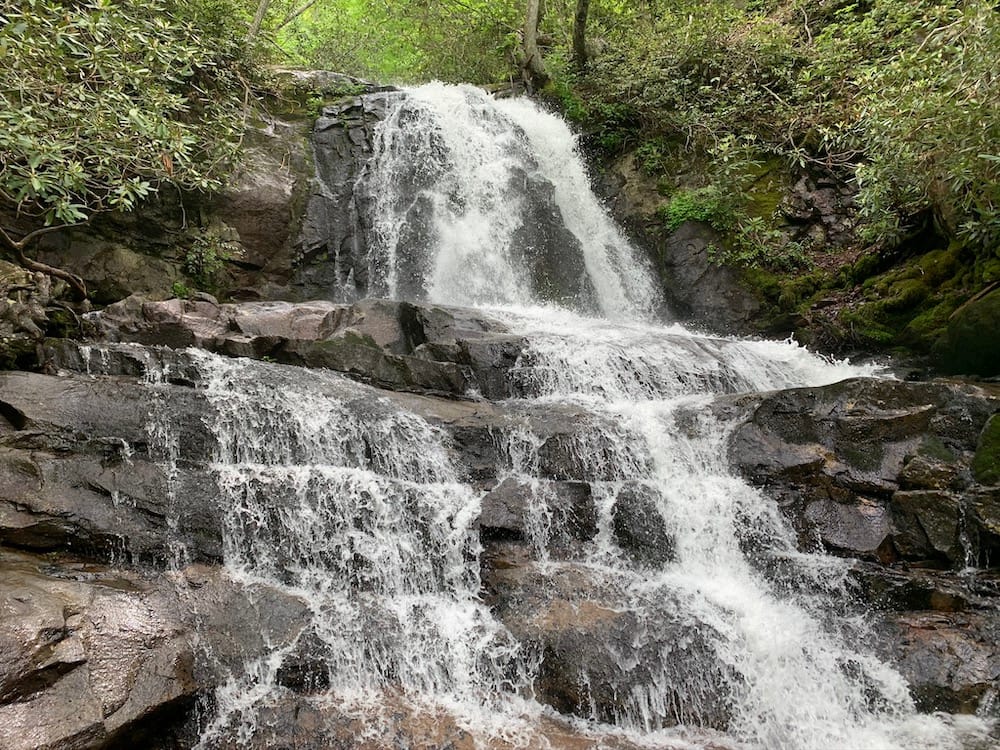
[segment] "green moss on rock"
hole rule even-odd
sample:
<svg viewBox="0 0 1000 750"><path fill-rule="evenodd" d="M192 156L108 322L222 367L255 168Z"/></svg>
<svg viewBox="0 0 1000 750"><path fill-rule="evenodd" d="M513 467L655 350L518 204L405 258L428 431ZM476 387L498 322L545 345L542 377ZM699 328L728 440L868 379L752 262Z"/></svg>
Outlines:
<svg viewBox="0 0 1000 750"><path fill-rule="evenodd" d="M917 450L918 455L936 459L945 462L953 462L956 458L954 451L950 448L936 435L928 435L923 440Z"/></svg>
<svg viewBox="0 0 1000 750"><path fill-rule="evenodd" d="M0 370L35 370L38 363L36 342L22 338L5 338L0 340Z"/></svg>
<svg viewBox="0 0 1000 750"><path fill-rule="evenodd" d="M994 414L987 423L982 432L979 439L976 452L972 464L972 469L976 480L984 484L1000 484L1000 414Z"/></svg>
<svg viewBox="0 0 1000 750"><path fill-rule="evenodd" d="M935 349L935 353L940 368L949 373L988 376L1000 375L1000 336L996 335L1000 327L1000 289L996 289L982 297L966 303L953 314L948 322L946 332Z"/></svg>

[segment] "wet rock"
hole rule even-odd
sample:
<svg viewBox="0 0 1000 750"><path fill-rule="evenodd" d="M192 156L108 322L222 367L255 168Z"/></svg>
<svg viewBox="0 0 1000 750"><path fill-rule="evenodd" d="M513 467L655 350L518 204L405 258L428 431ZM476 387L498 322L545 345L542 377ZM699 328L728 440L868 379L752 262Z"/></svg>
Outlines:
<svg viewBox="0 0 1000 750"><path fill-rule="evenodd" d="M715 658L710 633L690 621L676 602L665 596L654 613L642 614L627 605L621 582L601 576L595 569L566 562L555 569L541 567L531 560L527 549L516 544L502 543L489 547L484 564L484 583L490 596L488 600L497 616L518 639L542 656L535 688L537 698L562 713L611 721L616 717L642 715L653 727L680 724L725 728L728 721L729 691L735 680ZM658 697L645 707L641 697L647 689Z"/></svg>
<svg viewBox="0 0 1000 750"><path fill-rule="evenodd" d="M365 229L362 222L363 207L359 205L355 186L372 154L375 125L386 116L387 99L398 94L383 92L360 97L348 98L324 108L322 116L316 120L311 137L312 155L316 172L311 184L299 235L296 241L298 264L293 281L296 299L307 299L311 297L357 300L368 295L369 273Z"/></svg>
<svg viewBox="0 0 1000 750"><path fill-rule="evenodd" d="M163 588L147 587L134 578L123 580L105 576L88 583L73 579L73 568L59 570L61 577L46 575L28 559L2 555L0 583L0 689L0 745L12 749L103 747L141 722L183 709L193 701L200 687L194 676L194 651L190 633L182 623L176 600Z"/></svg>
<svg viewBox="0 0 1000 750"><path fill-rule="evenodd" d="M278 684L300 694L311 694L322 693L330 687L331 681L330 670L327 663L329 656L326 652L329 647L311 630L299 637L292 652L286 655L277 671L275 679Z"/></svg>
<svg viewBox="0 0 1000 750"><path fill-rule="evenodd" d="M217 445L209 427L212 408L199 385L204 377L195 356L167 349L117 348L90 350L66 343L49 349L61 365L116 374L51 376L25 373L0 373L0 543L38 552L66 550L98 560L165 564L179 554L189 560L214 561L222 558L222 497L211 466ZM576 408L540 405L511 410L483 401L455 401L402 392L378 391L344 381L351 398L363 402L385 398L443 428L462 478L493 487L503 475L503 443L527 422L540 441L542 472L563 481L540 481L545 496L544 519L553 550L596 535L596 513L587 481L594 474L592 453L576 449L599 431L600 425ZM524 535L529 499L513 486L500 487L484 505L483 525ZM294 370L274 367L283 378L295 378ZM156 375L167 382L151 385L145 380Z"/></svg>
<svg viewBox="0 0 1000 750"><path fill-rule="evenodd" d="M210 458L215 444L202 418L206 406L192 389L174 386L148 387L136 382L46 376L26 373L0 373L0 411L6 419L0 426L0 543L38 551L69 550L99 559L166 561L173 543L196 559L218 559L221 555L221 521L214 482L205 466L196 465ZM176 438L176 443L149 445L149 425L158 425ZM175 461L185 465L185 472L174 471Z"/></svg>
<svg viewBox="0 0 1000 750"><path fill-rule="evenodd" d="M163 563L170 559L173 549L182 549L193 559L221 559L221 521L214 478L205 470L192 467L173 477L170 466L136 455L122 458L123 442L92 445L61 442L57 450L0 448L0 542L14 547L42 552L66 550L103 560Z"/></svg>
<svg viewBox="0 0 1000 750"><path fill-rule="evenodd" d="M946 572L917 568L893 568L874 563L856 562L849 573L856 585L855 594L868 606L879 612L903 612L909 610L918 611L959 612L971 607L988 606L998 592L992 582Z"/></svg>
<svg viewBox="0 0 1000 750"><path fill-rule="evenodd" d="M666 522L658 506L658 495L654 489L645 485L631 484L622 487L618 494L612 507L612 528L615 540L624 551L637 562L654 567L660 567L674 558L674 541L667 529Z"/></svg>
<svg viewBox="0 0 1000 750"><path fill-rule="evenodd" d="M935 455L918 453L906 460L898 477L900 487L905 490L921 489L938 491L961 488L963 482L961 468L943 457Z"/></svg>
<svg viewBox="0 0 1000 750"><path fill-rule="evenodd" d="M938 612L921 612L901 613L887 618L884 631L892 660L908 682L918 708L923 711L944 711L960 713L974 713L988 694L1000 687L1000 659L997 655L1000 642L1000 619L996 610L981 612L942 613Z"/></svg>
<svg viewBox="0 0 1000 750"><path fill-rule="evenodd" d="M760 303L742 283L739 270L715 263L710 260L710 248L722 247L722 237L707 225L699 222L686 222L657 245L662 264L661 271L669 295L668 300L671 308L678 316L708 330L724 333L747 330L750 322L760 309Z"/></svg>
<svg viewBox="0 0 1000 750"><path fill-rule="evenodd" d="M516 267L525 269L533 287L534 296L577 310L597 312L596 296L585 267L579 240L565 225L562 214L555 199L555 189L551 183L534 175L526 175L520 187L524 191L526 214L511 243L515 249Z"/></svg>
<svg viewBox="0 0 1000 750"><path fill-rule="evenodd" d="M565 481L560 482L506 478L486 493L482 498L479 522L482 533L489 538L513 538L522 540L532 538L533 533L541 536L551 549L568 546L575 542L591 540L597 533L597 510L594 504L590 485L584 482Z"/></svg>
<svg viewBox="0 0 1000 750"><path fill-rule="evenodd" d="M768 488L797 526L804 547L816 540L841 553L889 562L898 559L964 566L968 557L985 559L999 541L989 520L995 515L993 495L976 481L970 465L988 421L1000 405L996 390L944 382L918 383L856 379L820 388L795 389L757 397L744 397L741 402L751 410L743 423L734 433L729 452L734 463L750 481Z"/></svg>
<svg viewBox="0 0 1000 750"><path fill-rule="evenodd" d="M917 559L930 553L930 557L940 557L947 561L964 561L962 535L962 503L959 497L952 493L931 490L927 491L900 491L893 494L892 505L894 533L893 540L895 547L904 558Z"/></svg>
<svg viewBox="0 0 1000 750"><path fill-rule="evenodd" d="M443 710L434 710L413 703L400 695L385 693L363 708L352 710L340 707L331 702L321 703L290 695L272 701L262 708L260 720L249 738L231 729L206 745L211 750L258 750L278 748L294 748L298 750L384 750L388 748L408 748L432 750L475 750L486 747L496 750L543 747L552 750L639 750L639 746L624 737L593 730L545 715L519 717L505 721L503 727L474 727ZM723 749L707 736L696 740L706 750Z"/></svg>
<svg viewBox="0 0 1000 750"><path fill-rule="evenodd" d="M507 372L516 365L524 341L508 333L505 327L470 310L413 305L405 302L366 300L350 305L321 302L298 303L267 302L220 305L204 300L170 300L155 303L134 296L108 308L92 320L107 340L182 347L195 346L231 356L262 358L289 364L332 369L384 388L466 397L474 394L499 399L513 394ZM50 353L57 366L64 362L66 354Z"/></svg>

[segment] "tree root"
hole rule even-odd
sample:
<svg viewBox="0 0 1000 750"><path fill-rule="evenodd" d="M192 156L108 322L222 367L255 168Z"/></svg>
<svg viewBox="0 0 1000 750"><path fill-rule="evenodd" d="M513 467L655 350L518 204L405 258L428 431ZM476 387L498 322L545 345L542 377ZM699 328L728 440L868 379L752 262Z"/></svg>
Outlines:
<svg viewBox="0 0 1000 750"><path fill-rule="evenodd" d="M18 249L16 252L16 257L20 265L30 271L44 273L52 277L66 281L75 292L79 299L83 300L87 298L87 289L85 283L82 278L68 271L31 259L24 255L23 250Z"/></svg>
<svg viewBox="0 0 1000 750"><path fill-rule="evenodd" d="M20 240L14 240L5 228L0 227L0 241L7 246L12 253L15 260L24 268L30 271L43 273L51 277L63 280L72 288L81 302L87 298L87 288L82 278L66 270L37 261L28 257L24 253L24 248L33 241L48 233L68 228L76 225L61 225L41 228L26 235Z"/></svg>

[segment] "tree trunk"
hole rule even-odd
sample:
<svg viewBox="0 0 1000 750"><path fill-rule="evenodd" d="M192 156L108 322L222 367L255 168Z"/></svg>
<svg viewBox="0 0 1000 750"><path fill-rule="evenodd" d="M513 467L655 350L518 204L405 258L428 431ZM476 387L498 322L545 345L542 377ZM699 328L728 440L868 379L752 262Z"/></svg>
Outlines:
<svg viewBox="0 0 1000 750"><path fill-rule="evenodd" d="M544 11L542 0L528 0L525 25L523 35L523 44L524 60L522 66L522 76L530 94L545 86L549 79L545 71L542 57L538 44L538 31Z"/></svg>
<svg viewBox="0 0 1000 750"><path fill-rule="evenodd" d="M586 69L588 61L586 46L586 27L589 11L590 0L577 0L573 31L573 55L575 66L580 72Z"/></svg>
<svg viewBox="0 0 1000 750"><path fill-rule="evenodd" d="M257 10L249 28L246 40L248 44L253 42L257 36L260 30L270 4L271 0L259 0Z"/></svg>

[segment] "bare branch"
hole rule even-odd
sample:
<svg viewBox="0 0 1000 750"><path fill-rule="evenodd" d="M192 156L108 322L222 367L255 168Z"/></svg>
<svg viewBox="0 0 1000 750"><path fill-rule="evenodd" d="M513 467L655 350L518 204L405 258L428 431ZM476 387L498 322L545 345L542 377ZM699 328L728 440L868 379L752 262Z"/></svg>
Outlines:
<svg viewBox="0 0 1000 750"><path fill-rule="evenodd" d="M81 299L86 299L87 293L86 285L80 277L65 270L36 261L25 256L22 249L18 248L16 255L19 263L25 268L32 271L44 273L55 278L59 278L67 282L77 293Z"/></svg>
<svg viewBox="0 0 1000 750"><path fill-rule="evenodd" d="M316 4L317 0L309 0L297 9L292 11L277 25L276 29L279 30L285 27L309 9Z"/></svg>
<svg viewBox="0 0 1000 750"><path fill-rule="evenodd" d="M24 248L32 242L49 233L77 226L86 222L82 222L75 224L66 224L43 227L27 234L19 240L14 240L5 228L0 225L0 237L13 253L14 257L21 266L30 271L40 272L65 281L71 286L81 299L85 299L87 295L86 286L82 278L63 269L46 264L27 257L24 253Z"/></svg>
<svg viewBox="0 0 1000 750"><path fill-rule="evenodd" d="M70 224L55 225L41 228L33 231L24 236L18 243L18 248L22 249L35 240L45 235L53 232L78 226L87 222L78 222Z"/></svg>

